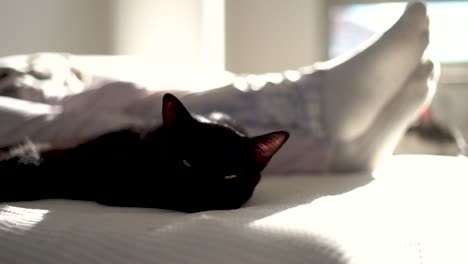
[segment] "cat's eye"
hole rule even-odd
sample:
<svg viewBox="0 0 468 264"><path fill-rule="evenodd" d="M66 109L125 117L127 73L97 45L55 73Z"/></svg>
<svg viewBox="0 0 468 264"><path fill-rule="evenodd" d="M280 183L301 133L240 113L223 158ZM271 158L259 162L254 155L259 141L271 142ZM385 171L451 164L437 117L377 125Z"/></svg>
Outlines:
<svg viewBox="0 0 468 264"><path fill-rule="evenodd" d="M228 175L223 177L225 178L223 179L230 180L234 179L238 176L236 175Z"/></svg>
<svg viewBox="0 0 468 264"><path fill-rule="evenodd" d="M186 167L191 168L192 166L188 161L184 160L183 159L183 163Z"/></svg>

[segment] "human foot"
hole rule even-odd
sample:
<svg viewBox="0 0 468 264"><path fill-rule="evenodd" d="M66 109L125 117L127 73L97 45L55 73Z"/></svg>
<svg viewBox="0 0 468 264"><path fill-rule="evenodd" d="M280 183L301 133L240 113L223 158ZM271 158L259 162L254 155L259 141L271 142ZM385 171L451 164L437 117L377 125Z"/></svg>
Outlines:
<svg viewBox="0 0 468 264"><path fill-rule="evenodd" d="M429 41L429 33L428 28L429 22L424 4L420 2L413 2L408 4L406 10L396 23L387 31L380 36L371 39L349 54L329 61L317 66L324 68L324 104L325 126L329 135L334 139L347 141L357 137L367 129L376 115L398 91L418 65Z"/></svg>
<svg viewBox="0 0 468 264"><path fill-rule="evenodd" d="M374 121L365 132L356 139L345 142L339 142L334 146L332 155L333 159L331 168L334 170L372 170L386 156L390 155L411 123L415 120L426 106L431 102L434 95L440 74L439 64L431 59L420 63L420 64L408 79L402 89L377 113Z"/></svg>

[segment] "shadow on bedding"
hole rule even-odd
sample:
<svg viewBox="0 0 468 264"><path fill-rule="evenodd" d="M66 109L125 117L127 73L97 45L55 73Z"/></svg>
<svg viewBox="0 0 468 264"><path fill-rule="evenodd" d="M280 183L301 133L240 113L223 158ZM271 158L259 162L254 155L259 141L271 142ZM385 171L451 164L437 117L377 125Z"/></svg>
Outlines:
<svg viewBox="0 0 468 264"><path fill-rule="evenodd" d="M8 216L8 225L3 224L0 234L4 243L0 242L0 263L9 263L19 260L23 263L36 262L44 256L49 260L56 259L65 262L78 259L86 259L92 252L102 260L115 260L114 255L119 257L118 263L132 263L135 259L131 256L139 255L139 263L154 263L155 259L173 262L191 262L195 258L201 261L220 258L229 259L244 263L260 258L267 259L269 263L301 263L305 261L313 263L346 263L338 246L312 232L304 232L299 225L297 233L289 221L279 222L281 229L268 224L268 220L298 207L305 206L306 212L301 211L296 217L308 222L308 217L314 218L314 212L308 210L307 206L315 203L323 197L335 196L346 193L369 183L373 178L369 175L328 175L320 176L301 175L297 176L271 176L263 178L251 200L242 209L227 211L210 211L191 214L155 209L131 208L113 208L90 202L55 200L10 203L8 208L16 210L15 216ZM36 221L20 233L15 226ZM40 219L32 216L32 212L45 212Z"/></svg>

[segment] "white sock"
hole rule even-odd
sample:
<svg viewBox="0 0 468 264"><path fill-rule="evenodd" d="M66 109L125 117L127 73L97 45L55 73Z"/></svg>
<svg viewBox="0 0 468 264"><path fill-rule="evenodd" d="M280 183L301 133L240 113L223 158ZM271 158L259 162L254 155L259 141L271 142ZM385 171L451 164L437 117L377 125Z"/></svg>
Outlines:
<svg viewBox="0 0 468 264"><path fill-rule="evenodd" d="M409 3L401 18L387 31L377 39L372 39L357 49L348 54L325 63L319 67L324 68L324 104L325 126L329 135L336 140L349 140L357 137L367 129L376 115L398 91L404 84L406 80L418 65L429 41L428 22L425 5L420 2Z"/></svg>
<svg viewBox="0 0 468 264"><path fill-rule="evenodd" d="M331 165L331 170L372 170L386 157L392 154L394 149L410 124L415 121L421 112L431 101L435 92L440 72L438 63L429 60L422 62L409 78L403 87L380 111L376 113L376 118L366 131L357 138L347 142L341 142L334 146Z"/></svg>

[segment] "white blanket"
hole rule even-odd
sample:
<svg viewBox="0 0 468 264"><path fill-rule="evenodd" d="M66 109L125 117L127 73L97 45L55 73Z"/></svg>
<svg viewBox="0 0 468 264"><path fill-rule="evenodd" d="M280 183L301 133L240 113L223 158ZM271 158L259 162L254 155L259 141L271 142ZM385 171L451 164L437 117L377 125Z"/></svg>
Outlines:
<svg viewBox="0 0 468 264"><path fill-rule="evenodd" d="M67 144L127 126L150 121L157 123L161 122L162 94L169 91L178 96L227 85L232 81L233 75L228 72L186 65L158 65L147 59L131 56L86 56L64 55L57 53L40 53L36 55L32 54L18 55L0 58L0 147L17 143L22 140L45 141L60 144ZM40 78L35 75L48 77Z"/></svg>
<svg viewBox="0 0 468 264"><path fill-rule="evenodd" d="M195 214L185 214L153 209L110 208L91 203L64 201L43 201L0 205L0 264L21 263L253 263L412 263L417 264L468 263L468 191L468 163L465 158L433 156L396 156L374 173L375 179L368 175L306 175L265 177L258 187L251 201L240 210L203 212Z"/></svg>
<svg viewBox="0 0 468 264"><path fill-rule="evenodd" d="M279 173L313 171L324 171L328 166L330 151L329 143L321 123L322 116L320 112L320 78L302 78L300 83L292 84L288 79L288 74L272 77L271 74L243 77L225 71L197 68L181 65L159 65L137 57L103 56L62 56L58 54L40 54L36 56L22 55L0 58L0 147L10 146L26 140L63 146L70 146L87 139L132 125L149 124L159 125L162 120L162 98L164 93L170 92L179 97L191 113L208 115L217 110L230 115L252 136L283 130L287 130L291 136L287 143L274 157L265 171ZM246 85L249 79L251 89L239 88ZM265 85L271 83L284 82L280 85Z"/></svg>

